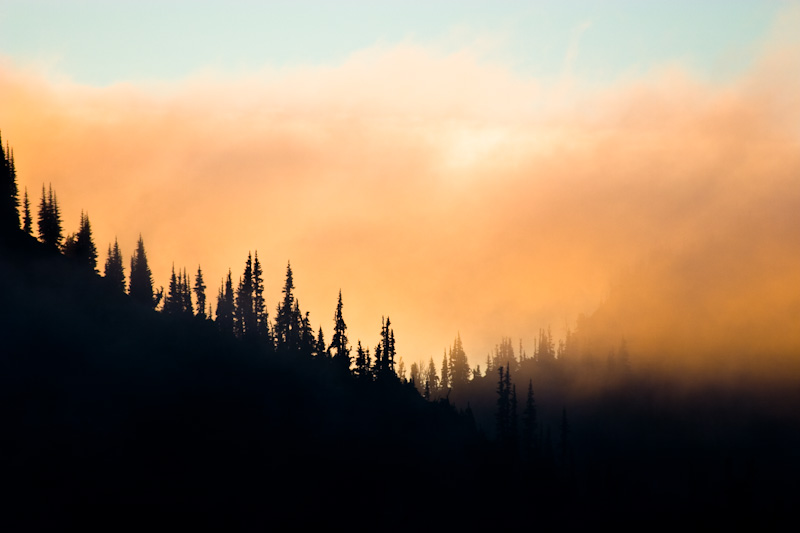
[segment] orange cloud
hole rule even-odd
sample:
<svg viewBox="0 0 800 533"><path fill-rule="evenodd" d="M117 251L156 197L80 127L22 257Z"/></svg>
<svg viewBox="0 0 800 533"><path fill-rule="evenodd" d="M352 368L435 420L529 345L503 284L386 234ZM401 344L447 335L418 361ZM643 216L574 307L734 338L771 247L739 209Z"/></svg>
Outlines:
<svg viewBox="0 0 800 533"><path fill-rule="evenodd" d="M702 83L675 65L611 87L545 86L465 53L441 54L409 44L361 51L340 66L271 70L219 80L212 71L175 83L91 88L48 79L5 61L0 64L0 127L15 149L19 179L37 205L41 183L52 183L60 199L66 231L75 231L81 209L88 210L100 250L117 237L126 256L142 232L157 285L165 285L173 262L192 271L201 263L212 296L230 266L236 279L250 250L257 249L265 267L269 307L277 305L287 260L291 259L301 305L329 337L338 290L342 288L351 341L377 342L381 315L391 314L400 353L408 362L439 354L459 330L473 365L482 362L501 336L521 337L529 349L538 328L552 324L557 335L582 312L593 312L620 274L656 251L704 257L720 268L737 259L748 265L729 277L731 285L769 277L772 288L749 296L797 295L800 285L790 269L797 265L800 159L799 143L800 46L779 40L746 77L723 86Z"/></svg>

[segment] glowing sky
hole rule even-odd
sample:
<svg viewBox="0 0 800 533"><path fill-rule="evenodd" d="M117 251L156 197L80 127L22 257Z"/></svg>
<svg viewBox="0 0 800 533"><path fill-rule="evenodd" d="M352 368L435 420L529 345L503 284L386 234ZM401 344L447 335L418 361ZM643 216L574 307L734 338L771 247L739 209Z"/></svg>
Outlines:
<svg viewBox="0 0 800 533"><path fill-rule="evenodd" d="M330 338L337 294L342 289L351 342L377 343L381 314L392 316L400 355L408 362L440 355L459 330L474 365L504 336L522 339L529 351L538 328L550 325L558 336L582 312L593 312L615 281L655 253L717 248L740 250L770 266L750 272L748 279L763 279L767 270L789 284L796 259L800 126L800 47L795 33L800 21L798 2L235 2L18 2L0 1L0 130L14 148L20 182L37 204L41 183L51 183L58 193L67 232L76 230L81 209L88 210L103 262L107 245L117 236L126 257L142 232L157 285L166 285L172 263L194 270L201 263L212 297L229 266L238 277L249 250L257 249L265 267L268 306L274 316L287 260L291 259L301 306Z"/></svg>

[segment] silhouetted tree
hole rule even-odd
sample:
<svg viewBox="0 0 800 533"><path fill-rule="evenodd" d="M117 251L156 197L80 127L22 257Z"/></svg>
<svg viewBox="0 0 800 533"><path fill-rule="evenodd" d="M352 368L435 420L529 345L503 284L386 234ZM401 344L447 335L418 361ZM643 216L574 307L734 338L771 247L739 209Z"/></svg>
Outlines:
<svg viewBox="0 0 800 533"><path fill-rule="evenodd" d="M508 371L516 370L518 366L517 359L514 352L513 344L511 338L507 338L503 337L500 344L495 347L494 361L492 363L492 367L496 368L505 363L507 372Z"/></svg>
<svg viewBox="0 0 800 533"><path fill-rule="evenodd" d="M498 396L497 402L496 421L497 436L498 442L507 453L514 453L518 444L517 405L515 387L511 382L511 373L507 365L504 369L501 365L498 369L499 376L497 392Z"/></svg>
<svg viewBox="0 0 800 533"><path fill-rule="evenodd" d="M320 326L317 337L314 356L318 358L325 359L329 358L330 354L327 348L325 343L323 331L321 326Z"/></svg>
<svg viewBox="0 0 800 533"><path fill-rule="evenodd" d="M429 396L436 396L438 393L439 384L439 380L434 362L431 356L429 363L426 378L426 383L428 384L428 388Z"/></svg>
<svg viewBox="0 0 800 533"><path fill-rule="evenodd" d="M307 312L302 316L300 328L300 339L301 351L305 356L312 357L316 350L316 340L310 322L309 312ZM298 311L298 315L300 315L299 308L299 300L297 301Z"/></svg>
<svg viewBox="0 0 800 533"><path fill-rule="evenodd" d="M38 226L39 238L41 242L55 249L60 249L62 240L62 225L60 216L60 212L55 194L50 186L46 194L44 186L42 188L42 195L39 207L38 220Z"/></svg>
<svg viewBox="0 0 800 533"><path fill-rule="evenodd" d="M449 365L450 386L455 390L463 390L469 381L470 373L469 363L460 337L460 333L458 333L450 352Z"/></svg>
<svg viewBox="0 0 800 533"><path fill-rule="evenodd" d="M217 301L216 316L216 322L220 330L229 334L234 333L234 299L232 283L232 274L230 268L227 277L220 288Z"/></svg>
<svg viewBox="0 0 800 533"><path fill-rule="evenodd" d="M75 234L69 235L65 241L64 246L64 255L72 258L96 271L97 263L97 251L92 237L89 219L87 214L82 211L81 213L79 231Z"/></svg>
<svg viewBox="0 0 800 533"><path fill-rule="evenodd" d="M254 302L252 256L248 252L248 257L246 262L244 271L239 283L236 293L235 304L235 328L237 336L241 338L245 336L255 336L257 322L254 307Z"/></svg>
<svg viewBox="0 0 800 533"><path fill-rule="evenodd" d="M376 379L391 379L396 378L394 363L396 355L394 333L390 326L391 325L390 318L386 317L385 322L382 318L381 340L376 350L376 359L374 371Z"/></svg>
<svg viewBox="0 0 800 533"><path fill-rule="evenodd" d="M535 359L541 363L549 363L555 360L555 356L556 354L550 329L549 327L546 331L540 328L539 336L539 340L536 347L535 354Z"/></svg>
<svg viewBox="0 0 800 533"><path fill-rule="evenodd" d="M441 369L441 387L444 394L446 394L450 387L449 365L448 362L447 354L446 351L443 355L443 359Z"/></svg>
<svg viewBox="0 0 800 533"><path fill-rule="evenodd" d="M423 383L420 369L420 365L415 362L410 365L410 382L415 385L416 389L420 392L420 387Z"/></svg>
<svg viewBox="0 0 800 533"><path fill-rule="evenodd" d="M367 380L371 378L370 367L370 357L368 348L365 350L362 346L360 339L357 345L354 373L357 378L363 380Z"/></svg>
<svg viewBox="0 0 800 533"><path fill-rule="evenodd" d="M532 460L536 457L537 439L537 414L532 383L532 379L530 379L528 388L526 402L522 417L523 424L522 435L522 442L524 455L528 460Z"/></svg>
<svg viewBox="0 0 800 533"><path fill-rule="evenodd" d="M162 312L166 314L179 314L182 310L181 297L180 292L181 292L179 279L176 275L174 265L173 263L167 295L164 302Z"/></svg>
<svg viewBox="0 0 800 533"><path fill-rule="evenodd" d="M8 145L3 150L2 139L0 136L0 233L10 233L20 228L20 222L18 208L19 204L18 193L18 187L16 181L16 170L14 161L13 152Z"/></svg>
<svg viewBox="0 0 800 533"><path fill-rule="evenodd" d="M282 301L277 307L274 329L275 342L277 351L282 354L294 354L298 352L299 347L300 335L299 328L301 321L300 317L298 316L299 308L296 304L293 293L293 277L290 262L287 266L286 280L282 291L284 296Z"/></svg>
<svg viewBox="0 0 800 533"><path fill-rule="evenodd" d="M265 340L268 348L273 346L273 341L269 323L269 319L264 297L264 290L263 271L256 250L254 258L252 273L253 306L256 322L256 328L257 334L260 339Z"/></svg>
<svg viewBox="0 0 800 533"><path fill-rule="evenodd" d="M342 311L342 295L340 289L334 320L334 332L330 347L332 358L337 367L348 372L351 364L350 355L350 349L347 345L348 341L346 334L346 324L343 318Z"/></svg>
<svg viewBox="0 0 800 533"><path fill-rule="evenodd" d="M511 384L511 390L509 403L508 440L508 446L509 452L514 458L517 455L519 446L519 433L517 407L518 407L516 391L516 384ZM510 378L510 372L507 372L506 377L508 381Z"/></svg>
<svg viewBox="0 0 800 533"><path fill-rule="evenodd" d="M161 298L154 294L152 274L149 268L143 241L142 237L140 234L136 249L131 259L131 263L129 283L129 293L132 299L151 308L155 308L158 304Z"/></svg>
<svg viewBox="0 0 800 533"><path fill-rule="evenodd" d="M509 401L509 391L507 387L506 369L502 366L498 366L498 371L499 377L497 389L498 399L497 397L496 420L496 432L498 442L505 443L508 437L509 415L510 408Z"/></svg>
<svg viewBox="0 0 800 533"><path fill-rule="evenodd" d="M189 280L188 274L184 266L180 286L181 302L181 311L188 316L193 316L194 312L192 298L192 291Z"/></svg>
<svg viewBox="0 0 800 533"><path fill-rule="evenodd" d="M125 293L126 287L122 255L116 237L113 249L110 244L104 270L105 278L110 282L112 286Z"/></svg>
<svg viewBox="0 0 800 533"><path fill-rule="evenodd" d="M33 234L32 219L30 208L30 203L26 187L24 191L23 212L23 230L26 234L31 235Z"/></svg>
<svg viewBox="0 0 800 533"><path fill-rule="evenodd" d="M195 279L195 283L193 288L197 302L197 312L196 314L199 318L206 319L206 297L205 292L206 286L204 282L200 265L199 264Z"/></svg>

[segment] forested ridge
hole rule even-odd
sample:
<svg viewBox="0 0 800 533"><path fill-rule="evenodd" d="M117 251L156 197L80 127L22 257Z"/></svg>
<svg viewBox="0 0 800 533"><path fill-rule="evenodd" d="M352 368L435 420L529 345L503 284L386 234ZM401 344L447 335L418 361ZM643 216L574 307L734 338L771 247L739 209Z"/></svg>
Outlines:
<svg viewBox="0 0 800 533"><path fill-rule="evenodd" d="M55 527L70 521L109 520L121 527L167 514L171 523L252 529L307 523L376 529L517 525L563 526L696 518L715 524L733 520L776 521L791 509L800 490L800 389L794 386L768 387L759 382L713 383L689 387L639 367L624 336L597 344L589 334L598 322L585 317L559 341L543 326L530 353L504 336L482 366L471 367L459 333L439 361L405 363L398 354L390 316L376 317L375 344L347 337L346 301L340 291L335 309L316 328L296 297L292 266L288 263L280 301L271 309L265 301L263 271L257 252L247 252L240 275L231 269L216 293L205 281L202 268L174 267L165 289L153 281L142 236L127 262L117 241L109 244L102 264L86 212L76 232L64 235L56 191L43 185L35 219L28 191L18 191L13 152L8 144L2 150L0 224L0 291L2 295L1 413L5 436L0 443L5 514L10 522Z"/></svg>

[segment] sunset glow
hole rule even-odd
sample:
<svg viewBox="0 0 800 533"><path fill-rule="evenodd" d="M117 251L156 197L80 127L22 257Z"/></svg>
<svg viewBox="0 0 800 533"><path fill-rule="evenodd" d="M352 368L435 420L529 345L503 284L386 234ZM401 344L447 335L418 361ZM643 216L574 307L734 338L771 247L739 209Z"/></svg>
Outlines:
<svg viewBox="0 0 800 533"><path fill-rule="evenodd" d="M236 63L229 48L168 66L181 43L157 39L109 67L91 72L75 40L10 42L24 7L11 1L0 14L0 129L14 149L19 185L37 206L43 183L57 190L66 233L77 230L81 209L89 213L102 265L107 247L117 237L126 260L142 234L157 287L167 285L172 264L193 271L201 264L212 296L230 267L236 280L250 251L258 250L265 272L267 308L275 312L287 262L291 261L300 305L310 312L312 325L330 335L338 292L342 291L351 342L377 343L381 317L389 314L398 336L398 353L408 362L438 358L459 331L472 366L480 364L504 335L520 340L529 352L539 328L550 326L557 338L608 300L604 314L641 354L679 353L689 341L697 347L694 357L735 347L779 353L800 348L800 44L798 3L747 3L754 24L740 41L716 33L708 37L715 50L688 51L668 40L646 52L627 50L606 54L614 20L596 15L597 4L587 3L588 16L535 4L532 15L516 4L506 13L485 14L485 26L463 13L431 15L431 26L391 28L380 13L372 13L375 32L356 33L327 57L320 49L293 44L287 57L254 58L256 36L241 37L242 61ZM517 12L560 21L561 34L521 54L523 24L512 24ZM324 45L333 34L315 30L312 16L298 25ZM616 6L623 36L633 35L625 5ZM748 16L734 12L727 28L733 36ZM107 37L98 29L90 45L102 48ZM681 3L674 16L690 10L690 3ZM664 22L663 34L680 31Z"/></svg>

